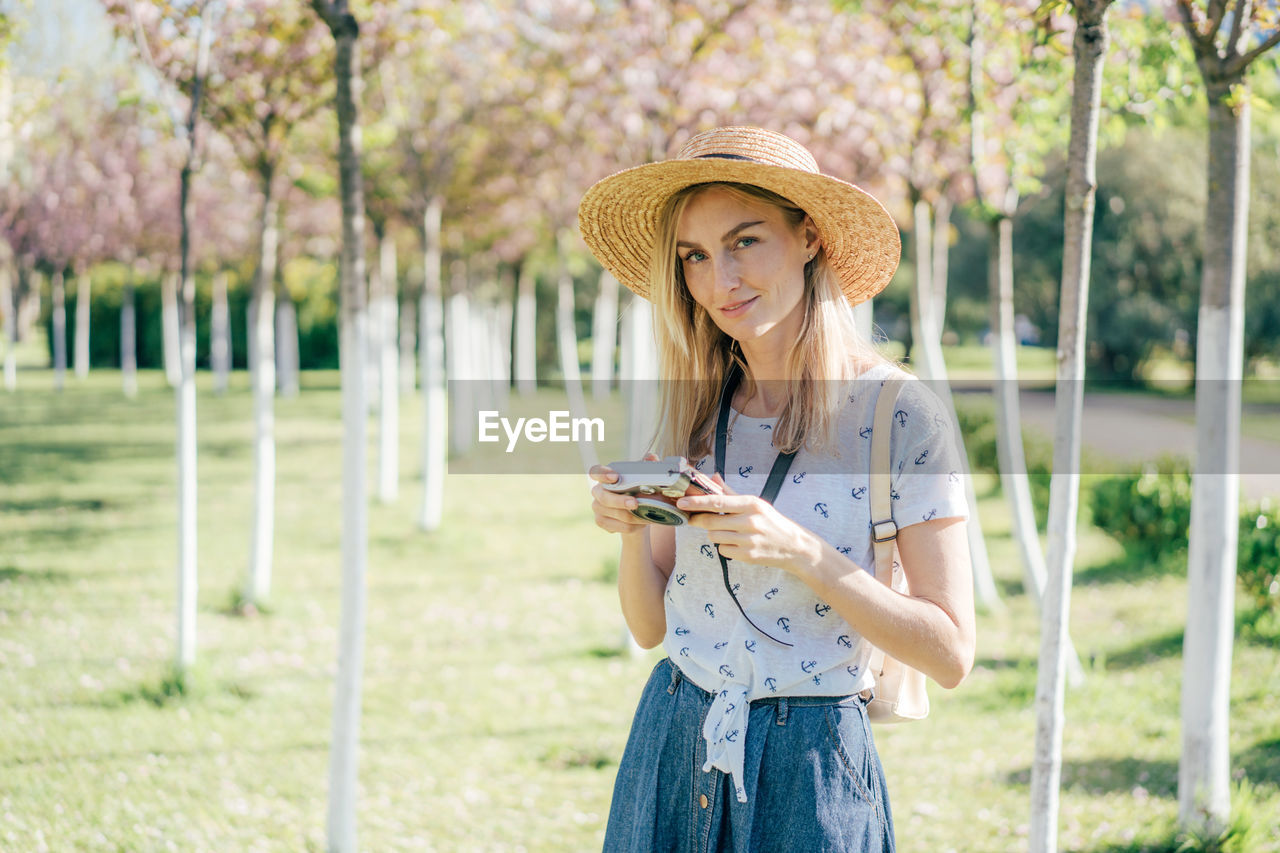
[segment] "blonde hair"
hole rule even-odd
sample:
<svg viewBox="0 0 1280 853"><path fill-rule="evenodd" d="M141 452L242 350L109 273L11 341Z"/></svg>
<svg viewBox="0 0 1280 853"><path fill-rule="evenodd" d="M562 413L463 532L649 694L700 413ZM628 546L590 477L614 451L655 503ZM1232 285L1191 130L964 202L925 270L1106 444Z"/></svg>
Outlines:
<svg viewBox="0 0 1280 853"><path fill-rule="evenodd" d="M723 332L689 292L676 249L678 222L691 199L710 188L722 189L741 202L758 207L762 203L781 209L786 223L798 230L807 214L781 195L750 184L712 183L691 186L671 196L660 212L650 274L650 293L654 301L661 387L661 418L655 442L662 452L700 459L710 451L721 386L732 363L739 365L749 394L754 392L755 381L737 343ZM886 358L857 334L852 311L822 250L804 267L804 313L799 334L786 355L787 399L772 433L774 446L781 452L792 452L804 447L814 452L834 444L839 413L848 391L847 382Z"/></svg>

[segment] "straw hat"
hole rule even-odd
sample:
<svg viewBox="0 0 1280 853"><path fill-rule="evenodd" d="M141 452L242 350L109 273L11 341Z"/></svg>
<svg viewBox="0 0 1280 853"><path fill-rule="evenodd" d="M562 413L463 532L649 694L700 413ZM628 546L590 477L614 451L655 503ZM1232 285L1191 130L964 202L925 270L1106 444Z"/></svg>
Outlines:
<svg viewBox="0 0 1280 853"><path fill-rule="evenodd" d="M688 141L675 159L630 168L595 183L584 196L579 207L579 226L583 239L600 263L636 294L649 299L649 274L659 212L673 193L700 183L726 182L752 184L781 195L809 214L817 228L827 259L851 305L870 299L887 285L899 262L901 247L898 229L884 207L869 194L850 183L822 174L810 152L790 137L755 127L722 127L699 134Z"/></svg>

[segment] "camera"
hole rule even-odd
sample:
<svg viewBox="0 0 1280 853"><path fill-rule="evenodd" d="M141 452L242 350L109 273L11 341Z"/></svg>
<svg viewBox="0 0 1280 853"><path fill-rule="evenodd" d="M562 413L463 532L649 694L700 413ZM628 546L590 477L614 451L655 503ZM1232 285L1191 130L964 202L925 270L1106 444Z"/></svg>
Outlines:
<svg viewBox="0 0 1280 853"><path fill-rule="evenodd" d="M618 474L618 481L601 484L607 491L636 497L638 505L631 514L651 523L676 526L687 524L689 513L676 508L674 502L686 495L722 494L723 490L715 483L692 466L683 456L669 456L661 460L613 462L608 466Z"/></svg>

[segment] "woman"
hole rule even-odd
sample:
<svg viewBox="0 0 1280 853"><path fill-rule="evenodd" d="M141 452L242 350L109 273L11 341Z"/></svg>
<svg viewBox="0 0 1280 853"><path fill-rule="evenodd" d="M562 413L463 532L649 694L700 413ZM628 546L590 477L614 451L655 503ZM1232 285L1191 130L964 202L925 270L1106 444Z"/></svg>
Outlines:
<svg viewBox="0 0 1280 853"><path fill-rule="evenodd" d="M974 617L961 471L947 419L934 396L918 382L904 383L891 430L892 505L900 564L909 593L876 580L870 530L868 441L877 394L896 369L856 336L850 307L880 291L892 277L901 250L896 226L880 204L858 188L820 173L809 151L785 136L754 128L720 128L692 138L677 158L620 172L590 188L578 211L582 233L596 257L629 288L654 302L662 382L661 448L714 475L725 494L681 498L677 505L693 514L685 527L652 526L631 514L636 499L604 489L617 475L604 465L591 469L596 525L621 537L619 592L623 614L636 640L647 649L663 642L669 657L657 665L643 693L619 770L605 840L605 850L894 850L892 817L864 706L876 685L868 663L873 645L949 688L964 680L974 656ZM791 467L771 484L772 501L760 497L781 455ZM730 409L720 416L722 392Z"/></svg>

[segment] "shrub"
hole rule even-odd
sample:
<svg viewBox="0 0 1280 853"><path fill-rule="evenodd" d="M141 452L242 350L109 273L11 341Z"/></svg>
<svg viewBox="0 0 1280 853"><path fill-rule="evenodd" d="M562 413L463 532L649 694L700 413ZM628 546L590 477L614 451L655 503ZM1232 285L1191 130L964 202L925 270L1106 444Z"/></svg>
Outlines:
<svg viewBox="0 0 1280 853"><path fill-rule="evenodd" d="M1280 507L1272 507L1267 500L1258 505L1247 507L1241 512L1238 555L1237 574L1241 585L1258 610L1280 609Z"/></svg>
<svg viewBox="0 0 1280 853"><path fill-rule="evenodd" d="M1125 474L1101 479L1092 489L1091 512L1092 523L1121 542L1128 551L1142 557L1154 560L1187 551L1191 508L1191 478L1186 460L1173 457L1163 457L1142 474Z"/></svg>

